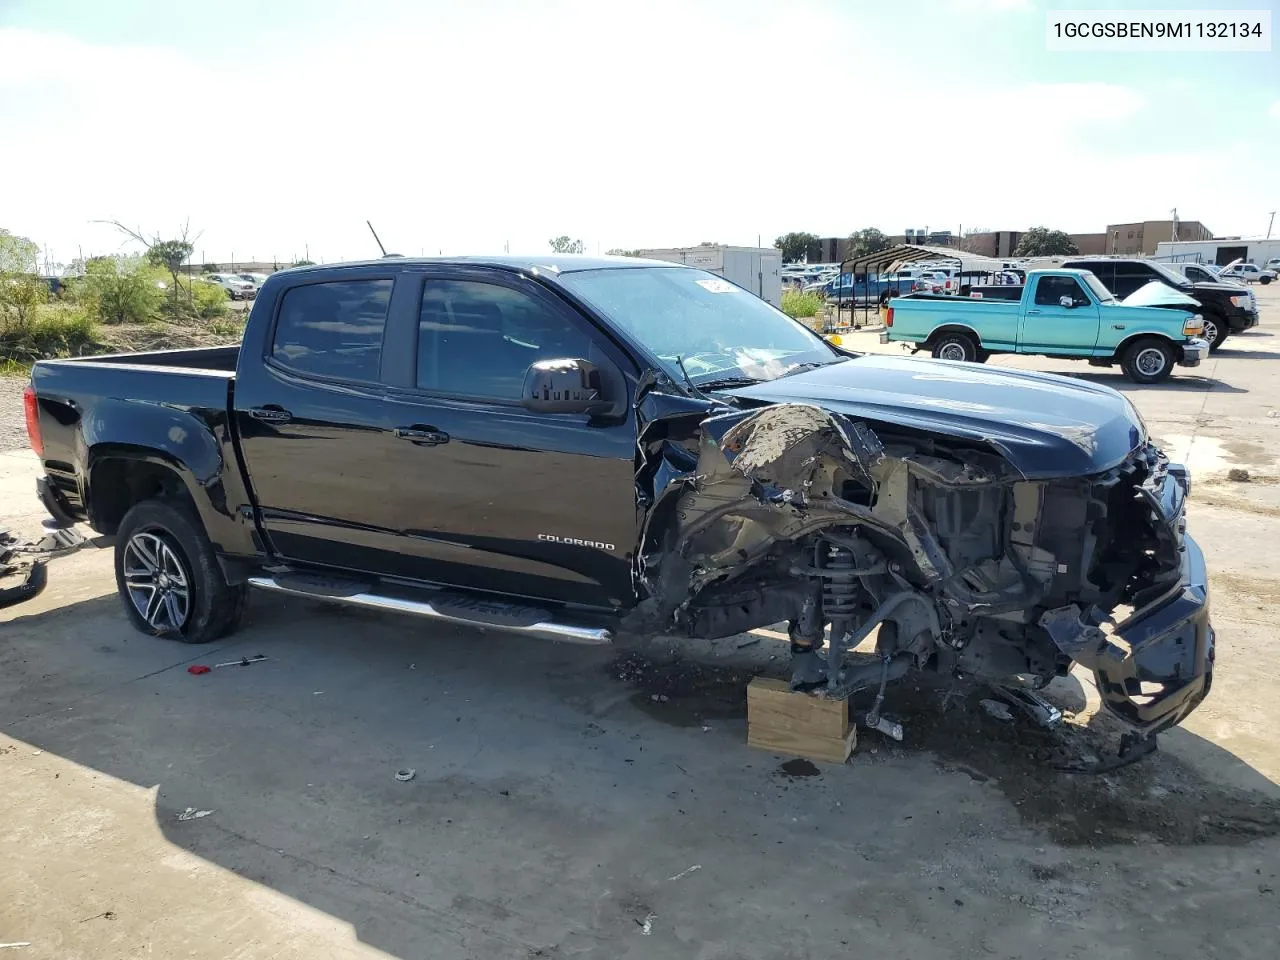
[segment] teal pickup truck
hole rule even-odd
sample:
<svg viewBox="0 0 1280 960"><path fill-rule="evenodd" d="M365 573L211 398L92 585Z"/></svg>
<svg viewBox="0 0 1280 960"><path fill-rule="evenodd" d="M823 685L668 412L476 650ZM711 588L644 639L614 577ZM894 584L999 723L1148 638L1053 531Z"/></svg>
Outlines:
<svg viewBox="0 0 1280 960"><path fill-rule="evenodd" d="M1059 269L1030 272L1018 300L948 297L915 294L891 300L880 342L905 342L930 351L936 359L983 362L994 353L1018 353L1068 359L1087 359L1091 365L1108 366L1119 363L1129 378L1140 383L1156 383L1168 377L1175 365L1194 367L1208 355L1209 344L1199 336L1204 329L1196 301L1164 285L1152 283L1119 303L1091 272L1079 270Z"/></svg>

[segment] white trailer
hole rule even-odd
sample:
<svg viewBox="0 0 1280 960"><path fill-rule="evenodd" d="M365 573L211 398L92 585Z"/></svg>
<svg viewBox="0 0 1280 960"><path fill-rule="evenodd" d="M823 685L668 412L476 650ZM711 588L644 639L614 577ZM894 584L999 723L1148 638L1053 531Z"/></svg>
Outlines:
<svg viewBox="0 0 1280 960"><path fill-rule="evenodd" d="M640 257L679 263L714 273L742 287L777 307L781 306L782 285L781 280L781 251L775 248L764 248L719 245L666 249L648 249L637 251Z"/></svg>
<svg viewBox="0 0 1280 960"><path fill-rule="evenodd" d="M1243 238L1223 238L1205 241L1164 241L1157 244L1154 259L1173 262L1197 262L1214 264L1222 266L1239 259L1262 266L1274 258L1280 257L1280 238Z"/></svg>

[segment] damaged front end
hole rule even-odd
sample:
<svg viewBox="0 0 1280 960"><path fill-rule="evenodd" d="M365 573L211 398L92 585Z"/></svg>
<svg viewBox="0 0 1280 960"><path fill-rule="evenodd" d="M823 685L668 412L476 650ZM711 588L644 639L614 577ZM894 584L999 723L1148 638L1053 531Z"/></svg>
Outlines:
<svg viewBox="0 0 1280 960"><path fill-rule="evenodd" d="M643 601L633 615L635 628L715 638L786 620L792 645L794 687L821 687L833 698L891 680L917 668L1036 690L1077 662L1093 670L1104 705L1146 737L1181 721L1208 693L1213 658L1207 580L1201 551L1185 533L1186 474L1148 444L1139 445L1121 465L1092 476L1029 480L995 450L980 442L861 422L812 404L780 403L757 409L711 413L684 441L656 430L642 436L637 482L646 521L636 574ZM878 628L875 662L855 662L848 654ZM879 697L867 722L880 726Z"/></svg>

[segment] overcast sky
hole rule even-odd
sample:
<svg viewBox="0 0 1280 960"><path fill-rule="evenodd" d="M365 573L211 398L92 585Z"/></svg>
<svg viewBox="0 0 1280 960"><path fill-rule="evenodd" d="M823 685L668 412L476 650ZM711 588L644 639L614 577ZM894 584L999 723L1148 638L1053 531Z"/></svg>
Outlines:
<svg viewBox="0 0 1280 960"><path fill-rule="evenodd" d="M1167 218L1172 208L1220 233L1263 233L1280 197L1280 54L1096 54L1045 52L1045 0L915 0L893 3L846 0L714 0L364 1L0 0L0 226L47 244L55 260L120 249L119 237L93 220L116 219L168 235L189 218L205 260L358 258L377 254L364 222L370 218L390 250L406 253L546 252L548 237L568 233L595 248L767 242L789 229L841 236L868 225L896 234L908 227L1021 229L1041 223L1071 231L1101 231L1107 222ZM1262 0L1235 0L1234 7L1268 7ZM1163 0L1152 7L1196 6Z"/></svg>

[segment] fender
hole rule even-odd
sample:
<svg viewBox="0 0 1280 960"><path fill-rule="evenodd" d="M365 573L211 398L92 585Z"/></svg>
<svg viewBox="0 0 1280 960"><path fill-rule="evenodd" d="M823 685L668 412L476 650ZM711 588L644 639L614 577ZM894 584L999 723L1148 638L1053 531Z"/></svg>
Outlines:
<svg viewBox="0 0 1280 960"><path fill-rule="evenodd" d="M1178 356L1181 357L1182 342L1171 337L1166 331L1152 330L1139 330L1128 334L1114 349L1112 356L1119 359L1133 342L1139 339L1155 338L1163 340L1173 346L1178 352Z"/></svg>
<svg viewBox="0 0 1280 960"><path fill-rule="evenodd" d="M250 503L236 464L228 461L232 449L228 414L222 409L186 410L157 403L115 400L99 402L92 417L80 421L76 439L76 454L82 465L83 496L93 528L100 529L106 518L94 514L101 501L95 497L94 485L103 475L100 468L108 462L131 461L161 467L171 472L183 485L216 550L221 554L255 555L252 520L240 514L240 507Z"/></svg>
<svg viewBox="0 0 1280 960"><path fill-rule="evenodd" d="M967 325L953 322L947 322L929 332L929 333L921 343L926 345L932 342L934 338L941 334L955 332L965 333L973 337L980 347L983 343L983 338L975 329Z"/></svg>

